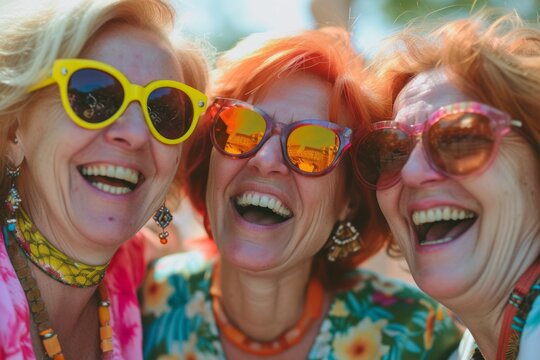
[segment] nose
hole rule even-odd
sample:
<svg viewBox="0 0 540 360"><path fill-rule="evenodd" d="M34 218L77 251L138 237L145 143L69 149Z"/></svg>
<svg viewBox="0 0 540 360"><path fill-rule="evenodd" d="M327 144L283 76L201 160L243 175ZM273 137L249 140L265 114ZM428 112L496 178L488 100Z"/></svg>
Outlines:
<svg viewBox="0 0 540 360"><path fill-rule="evenodd" d="M428 160L424 151L422 141L417 142L410 155L401 172L403 184L412 187L418 187L443 180L446 177L433 169Z"/></svg>
<svg viewBox="0 0 540 360"><path fill-rule="evenodd" d="M275 175L280 174L285 175L289 173L289 169L285 162L281 149L279 135L274 134L262 145L258 152L253 155L248 161L247 165L256 169L260 174L268 176L273 174Z"/></svg>
<svg viewBox="0 0 540 360"><path fill-rule="evenodd" d="M145 121L140 104L136 102L132 102L125 111L112 125L105 129L105 136L108 142L124 148L126 149L133 150L140 148L150 141L151 135L150 131Z"/></svg>

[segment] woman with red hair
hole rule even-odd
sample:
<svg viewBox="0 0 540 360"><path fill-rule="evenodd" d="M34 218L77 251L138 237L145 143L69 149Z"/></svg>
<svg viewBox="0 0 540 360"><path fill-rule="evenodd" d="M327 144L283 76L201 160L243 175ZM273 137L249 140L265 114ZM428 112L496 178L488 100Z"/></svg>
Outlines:
<svg viewBox="0 0 540 360"><path fill-rule="evenodd" d="M459 359L538 359L540 352L540 123L540 27L536 24L527 24L515 14L499 16L485 13L447 23L426 34L425 29L411 29L398 35L392 42L399 51L376 62L390 88L386 93L393 104L393 120L374 123L370 131L358 137L355 155L358 174L364 182L377 190L378 201L419 287L452 310L469 329L460 348Z"/></svg>
<svg viewBox="0 0 540 360"><path fill-rule="evenodd" d="M263 42L256 37L243 42L220 59L213 101L194 138L184 147L185 191L202 217L208 233L220 253L209 261L193 252L161 258L152 267L143 289L144 352L147 359L165 355L200 358L258 359L262 357L296 359L358 358L437 359L449 354L457 344L460 334L441 306L413 288L357 267L387 244L388 231L372 192L364 189L355 180L347 152L353 127L366 125L380 111L362 86L364 75L363 62L354 51L347 32L336 28L326 28Z"/></svg>

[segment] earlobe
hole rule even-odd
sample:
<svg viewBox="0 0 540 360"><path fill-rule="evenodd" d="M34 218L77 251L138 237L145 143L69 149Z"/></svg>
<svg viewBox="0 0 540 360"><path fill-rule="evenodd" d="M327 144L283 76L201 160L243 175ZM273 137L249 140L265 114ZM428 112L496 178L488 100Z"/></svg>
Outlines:
<svg viewBox="0 0 540 360"><path fill-rule="evenodd" d="M21 164L24 158L24 153L22 144L16 134L14 136L10 137L7 149L6 155L10 165L17 167Z"/></svg>

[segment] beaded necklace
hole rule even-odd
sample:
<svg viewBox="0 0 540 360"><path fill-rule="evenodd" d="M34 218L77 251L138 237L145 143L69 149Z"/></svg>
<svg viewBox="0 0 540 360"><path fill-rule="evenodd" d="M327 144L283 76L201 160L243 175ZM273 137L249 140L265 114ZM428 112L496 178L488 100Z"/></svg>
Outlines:
<svg viewBox="0 0 540 360"><path fill-rule="evenodd" d="M49 276L60 282L73 287L85 288L98 285L102 280L109 263L95 266L82 263L68 257L45 238L34 225L24 210L19 207L19 215L17 218L17 229L14 234L17 242L28 258L41 270Z"/></svg>
<svg viewBox="0 0 540 360"><path fill-rule="evenodd" d="M220 297L220 292L218 287L219 281L219 264L215 264L210 292L212 297L212 308L220 333L232 344L236 347L248 353L260 356L269 356L278 354L292 347L300 342L312 324L321 316L323 308L324 292L322 284L316 277L312 277L309 283L306 295L306 302L304 305L304 311L297 323L274 340L265 342L262 342L251 338L229 322L221 306Z"/></svg>
<svg viewBox="0 0 540 360"><path fill-rule="evenodd" d="M2 229L7 251L15 271L27 298L29 308L36 326L45 352L50 359L57 360L64 360L64 356L59 341L58 336L52 328L49 320L49 316L44 303L41 297L41 293L29 266L27 257L15 234L15 230L8 230L8 227L4 225ZM109 301L106 287L100 283L98 290L100 300L98 304L98 315L100 327L99 331L100 335L100 347L103 355L103 359L108 359L112 357L113 344L112 341L112 328L110 325Z"/></svg>
<svg viewBox="0 0 540 360"><path fill-rule="evenodd" d="M520 278L510 296L506 306L498 344L497 355L497 360L516 360L518 355L521 337L526 322L527 316L535 300L540 294L540 258L534 262ZM483 360L484 358L477 346L471 358L473 360Z"/></svg>

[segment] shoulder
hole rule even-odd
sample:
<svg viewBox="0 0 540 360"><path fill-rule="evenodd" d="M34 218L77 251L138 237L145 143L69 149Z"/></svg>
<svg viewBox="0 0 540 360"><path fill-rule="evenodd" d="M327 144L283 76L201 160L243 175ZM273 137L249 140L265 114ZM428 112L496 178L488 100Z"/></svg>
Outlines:
<svg viewBox="0 0 540 360"><path fill-rule="evenodd" d="M212 267L212 262L206 259L203 253L196 251L181 253L166 256L157 260L150 264L142 288L142 306L143 316L154 318L158 318L171 311L175 308L182 308L192 299L196 297L201 297L206 298L209 293L210 282Z"/></svg>
<svg viewBox="0 0 540 360"><path fill-rule="evenodd" d="M29 326L30 322L28 306L27 300L21 285L9 258L1 230L0 231L0 358L11 355L14 358L34 358L34 354Z"/></svg>
<svg viewBox="0 0 540 360"><path fill-rule="evenodd" d="M110 288L117 289L124 291L133 291L140 286L145 272L144 245L144 238L138 233L119 248L111 260L107 270L106 280Z"/></svg>
<svg viewBox="0 0 540 360"><path fill-rule="evenodd" d="M364 298L369 296L374 304L378 304L382 306L392 304L399 301L402 305L419 306L417 305L432 307L439 304L420 290L414 285L401 280L395 279L381 275L369 270L361 269L356 269L347 275L356 279L355 286L345 292L352 295Z"/></svg>
<svg viewBox="0 0 540 360"><path fill-rule="evenodd" d="M538 341L540 338L540 296L537 296L532 306L526 319L526 323L522 335L520 346L519 359L536 359L540 351L540 342ZM538 283L536 286L540 286Z"/></svg>
<svg viewBox="0 0 540 360"><path fill-rule="evenodd" d="M149 280L161 282L168 278L184 279L188 282L192 277L203 276L212 270L211 269L212 261L208 260L204 253L197 251L190 251L170 255L160 258L150 264L148 268L148 273L144 282L150 281Z"/></svg>
<svg viewBox="0 0 540 360"><path fill-rule="evenodd" d="M445 308L419 290L415 286L399 280L388 278L367 270L359 269L348 275L357 278L355 287L337 293L331 305L325 320L325 325L334 338L334 350L336 354L347 347L350 343L364 337L377 346L380 352L380 357L391 353L401 359L444 359L457 347L461 334Z"/></svg>
<svg viewBox="0 0 540 360"><path fill-rule="evenodd" d="M145 358L156 358L160 355L175 354L182 358L185 354L194 352L200 342L213 344L219 341L219 336L213 318L211 307L210 285L212 273L212 262L208 261L203 253L195 251L170 255L157 260L151 264L141 290L141 299L143 330L143 348Z"/></svg>
<svg viewBox="0 0 540 360"><path fill-rule="evenodd" d="M356 277L356 283L352 288L337 293L334 305L342 303L346 304L352 315L363 319L367 315L374 319L379 318L383 320L410 327L422 327L431 326L427 323L437 318L441 319L447 316L446 310L437 302L422 292L414 285L400 280L389 278L368 270L358 269L348 275Z"/></svg>
<svg viewBox="0 0 540 360"><path fill-rule="evenodd" d="M458 348L447 360L469 360L473 358L473 355L476 348L476 343L472 335L469 330L465 330L465 331L461 340Z"/></svg>

